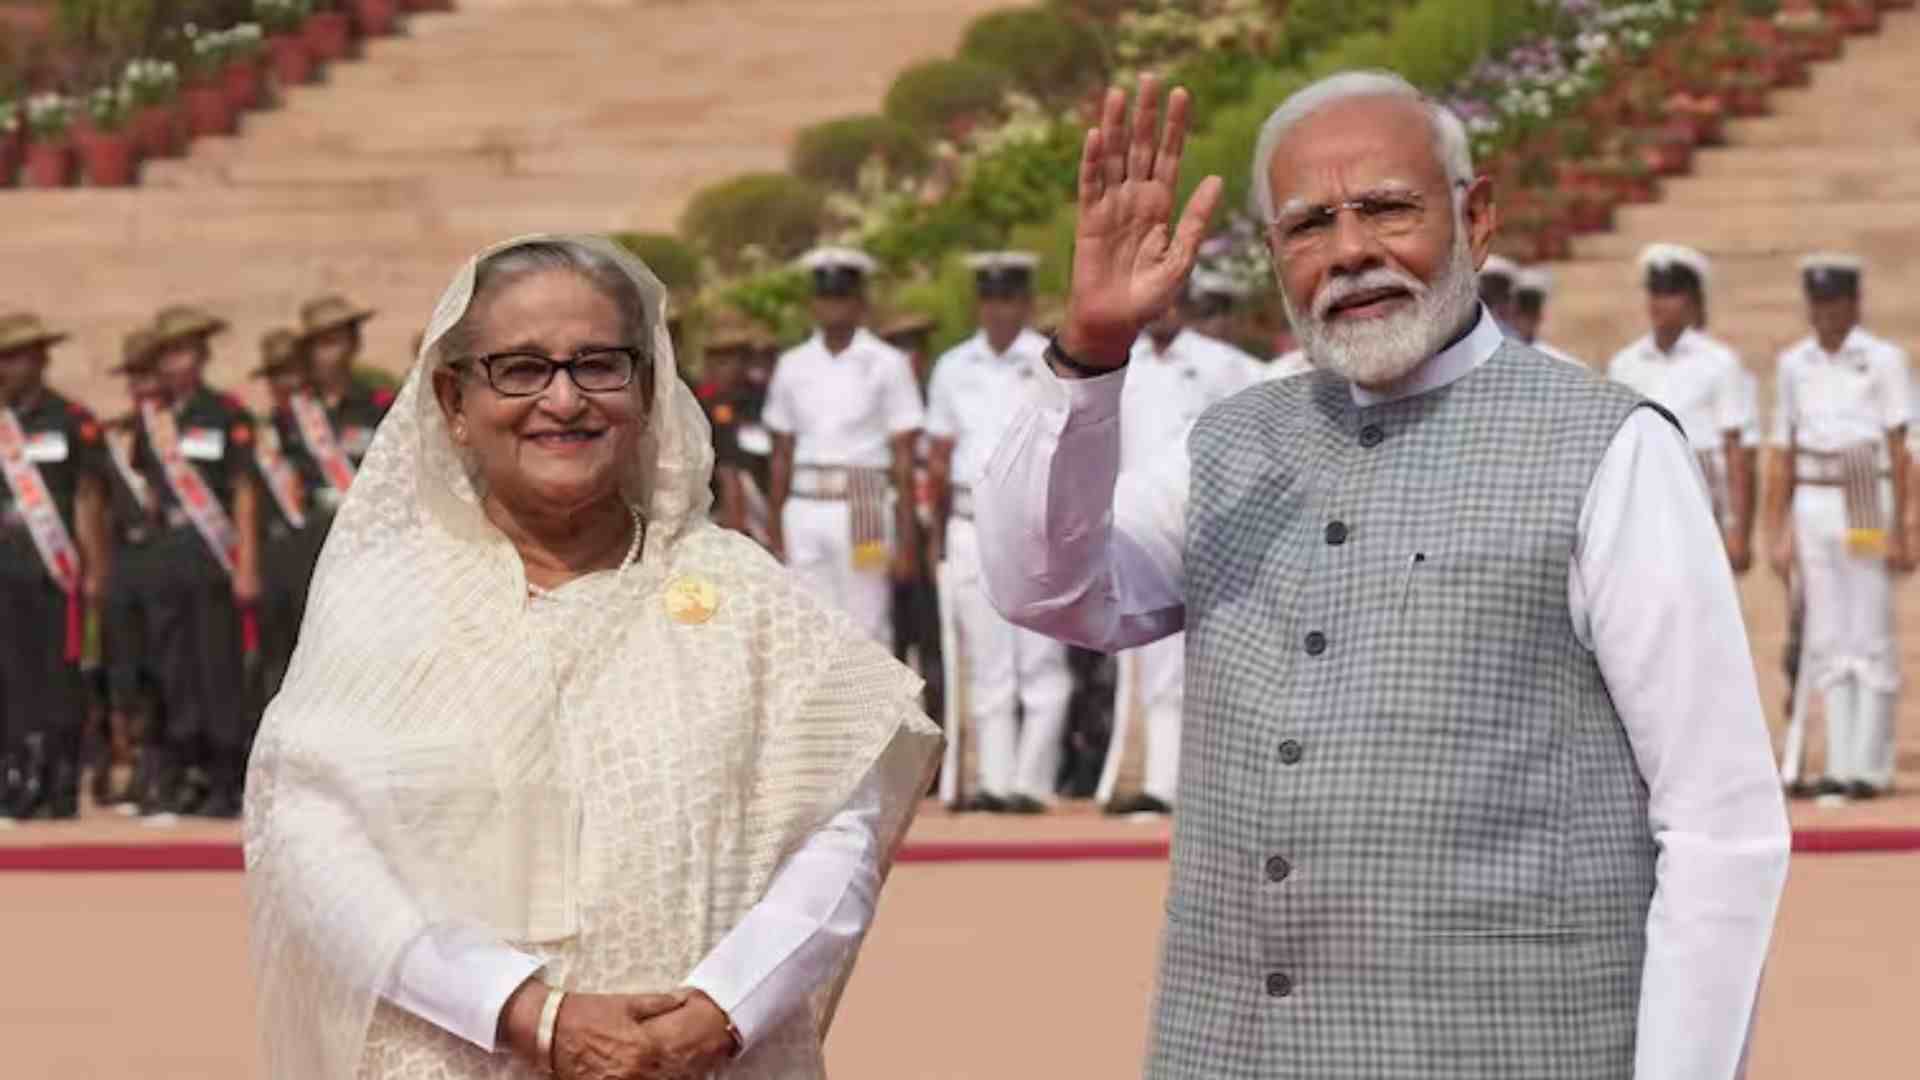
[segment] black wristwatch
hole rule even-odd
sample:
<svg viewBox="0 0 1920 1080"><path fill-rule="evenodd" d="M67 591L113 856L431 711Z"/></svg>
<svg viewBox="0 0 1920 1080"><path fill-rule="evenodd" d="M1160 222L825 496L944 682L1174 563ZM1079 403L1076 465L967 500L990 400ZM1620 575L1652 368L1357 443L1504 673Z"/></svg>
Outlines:
<svg viewBox="0 0 1920 1080"><path fill-rule="evenodd" d="M1130 360L1130 356L1114 367L1100 367L1087 364L1073 357L1061 346L1057 333L1050 337L1043 357L1057 373L1075 378L1094 378L1125 368Z"/></svg>

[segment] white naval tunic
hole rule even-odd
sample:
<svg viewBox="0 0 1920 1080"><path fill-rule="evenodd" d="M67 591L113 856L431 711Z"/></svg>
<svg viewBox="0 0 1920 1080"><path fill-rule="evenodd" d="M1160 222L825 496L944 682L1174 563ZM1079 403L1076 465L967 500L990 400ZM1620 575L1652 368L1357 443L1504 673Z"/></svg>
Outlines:
<svg viewBox="0 0 1920 1080"><path fill-rule="evenodd" d="M993 608L985 593L971 512L953 515L946 531L945 580L949 591L940 601L951 606L964 660L967 724L977 744L977 791L1001 798L1016 794L1051 802L1061 761L1072 681L1063 644L1010 623ZM983 331L948 351L937 363L930 383L927 431L931 438L952 443L951 478L956 490L972 488L1019 402L1040 391L1047 338L1025 329L1004 353L995 353Z"/></svg>
<svg viewBox="0 0 1920 1080"><path fill-rule="evenodd" d="M1891 783L1894 769L1893 702L1900 683L1897 648L1893 632L1893 588L1884 558L1854 553L1848 545L1844 490L1838 486L1796 482L1791 509L1796 556L1805 596L1804 654L1800 676L1826 695L1827 775L1843 782L1865 782L1882 789ZM1879 470L1888 469L1887 437L1907 426L1910 417L1908 356L1901 348L1856 327L1832 355L1812 336L1797 343L1779 356L1776 409L1769 442L1782 450L1833 453L1864 445L1874 447ZM1880 482L1880 499L1887 515L1893 512L1890 483ZM1805 479L1815 466L1796 462L1796 476Z"/></svg>
<svg viewBox="0 0 1920 1080"><path fill-rule="evenodd" d="M1730 431L1745 442L1755 431L1754 399L1742 381L1743 366L1736 352L1702 332L1691 329L1684 331L1669 352L1661 352L1650 333L1614 355L1607 374L1667 409L1679 422L1707 474L1710 491L1723 532L1734 529L1732 493L1729 488L1724 440Z"/></svg>
<svg viewBox="0 0 1920 1080"><path fill-rule="evenodd" d="M1144 468L1183 446L1187 431L1207 408L1253 384L1264 370L1248 355L1230 344L1184 329L1161 351L1147 334L1140 337L1132 348L1126 385L1120 404L1122 420L1120 453L1123 469ZM1143 792L1171 805L1175 801L1184 697L1184 635L1176 633L1120 654L1118 672L1122 688L1116 714L1116 744L1111 751L1117 761L1129 719L1119 714L1129 700L1144 723L1146 758ZM1111 780L1103 781L1103 798L1111 795ZM1117 775L1110 763L1108 777Z"/></svg>
<svg viewBox="0 0 1920 1080"><path fill-rule="evenodd" d="M890 437L920 429L924 411L909 357L862 328L840 355L829 353L819 333L780 356L771 380L761 420L770 431L793 436L795 473L805 466L844 466L885 469L891 465ZM876 641L890 642L891 581L885 568L865 571L854 566L849 502L789 496L781 514L787 564L829 601L847 611Z"/></svg>

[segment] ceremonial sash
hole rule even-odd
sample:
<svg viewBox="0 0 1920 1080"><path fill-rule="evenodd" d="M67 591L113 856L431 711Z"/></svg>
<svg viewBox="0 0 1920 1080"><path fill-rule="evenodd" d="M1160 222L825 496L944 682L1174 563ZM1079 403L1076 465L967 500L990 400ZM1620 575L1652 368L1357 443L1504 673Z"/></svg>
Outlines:
<svg viewBox="0 0 1920 1080"><path fill-rule="evenodd" d="M1876 444L1868 443L1840 452L1848 546L1857 555L1871 557L1884 556L1886 549L1887 513L1882 497L1881 471L1878 465L1879 448Z"/></svg>
<svg viewBox="0 0 1920 1080"><path fill-rule="evenodd" d="M293 395L290 405L303 441L315 459L327 484L339 495L345 495L354 477L354 469L349 458L341 447L323 406L315 397L305 393Z"/></svg>
<svg viewBox="0 0 1920 1080"><path fill-rule="evenodd" d="M305 519L301 504L302 491L299 474L284 454L277 431L272 424L262 424L256 450L256 457L268 489L283 515L296 530L304 527Z"/></svg>
<svg viewBox="0 0 1920 1080"><path fill-rule="evenodd" d="M120 478L134 496L144 512L152 513L153 499L151 489L145 478L135 469L132 459L133 432L129 430L109 429L104 437L110 457Z"/></svg>
<svg viewBox="0 0 1920 1080"><path fill-rule="evenodd" d="M141 407L146 432L161 465L164 477L186 514L223 568L230 576L234 570L238 547L238 533L230 518L196 468L186 460L181 450L178 431L173 414L148 404Z"/></svg>
<svg viewBox="0 0 1920 1080"><path fill-rule="evenodd" d="M68 598L64 655L70 663L80 658L83 626L77 597L80 581L80 563L78 549L36 464L27 457L27 438L16 414L10 407L0 407L0 466L47 571Z"/></svg>

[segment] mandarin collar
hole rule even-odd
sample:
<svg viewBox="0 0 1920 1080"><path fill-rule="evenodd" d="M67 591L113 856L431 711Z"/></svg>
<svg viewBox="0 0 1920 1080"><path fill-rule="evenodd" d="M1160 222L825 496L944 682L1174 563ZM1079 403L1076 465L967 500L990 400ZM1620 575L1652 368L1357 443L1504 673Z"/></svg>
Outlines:
<svg viewBox="0 0 1920 1080"><path fill-rule="evenodd" d="M1468 374L1493 356L1506 340L1497 323L1483 304L1476 309L1474 325L1465 335L1421 364L1391 388L1380 390L1369 389L1356 383L1350 385L1351 396L1357 406L1366 408L1417 396L1443 388Z"/></svg>

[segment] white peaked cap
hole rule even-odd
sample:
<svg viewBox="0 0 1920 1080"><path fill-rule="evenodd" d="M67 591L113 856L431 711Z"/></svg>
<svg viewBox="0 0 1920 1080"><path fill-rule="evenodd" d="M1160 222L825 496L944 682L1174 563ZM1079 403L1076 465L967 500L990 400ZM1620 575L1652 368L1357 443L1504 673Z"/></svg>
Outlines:
<svg viewBox="0 0 1920 1080"><path fill-rule="evenodd" d="M1669 268L1677 265L1692 271L1700 280L1703 290L1710 282L1710 262L1704 254L1693 248L1677 244L1655 243L1643 248L1638 260L1639 268L1643 276L1648 270Z"/></svg>
<svg viewBox="0 0 1920 1080"><path fill-rule="evenodd" d="M1241 299L1251 294L1246 284L1231 275L1215 270L1196 268L1191 274L1189 282L1189 295L1195 297L1210 295L1223 295Z"/></svg>
<svg viewBox="0 0 1920 1080"><path fill-rule="evenodd" d="M1859 256L1843 253L1825 252L1807 255L1799 261L1798 267L1801 272L1836 271L1843 271L1859 274L1864 270L1864 262Z"/></svg>
<svg viewBox="0 0 1920 1080"><path fill-rule="evenodd" d="M1480 276L1487 276L1506 277L1510 279L1516 278L1520 270L1520 266L1508 258L1498 254L1489 254L1485 260L1479 271Z"/></svg>
<svg viewBox="0 0 1920 1080"><path fill-rule="evenodd" d="M975 252L965 257L965 266L974 273L1013 270L1032 270L1037 267L1040 261L1039 256L1031 252L1022 251Z"/></svg>
<svg viewBox="0 0 1920 1080"><path fill-rule="evenodd" d="M1543 296L1551 296L1553 285L1553 275L1545 268L1527 267L1521 269L1516 278L1515 286L1518 291L1539 293Z"/></svg>
<svg viewBox="0 0 1920 1080"><path fill-rule="evenodd" d="M801 268L812 271L839 269L848 269L871 275L878 269L878 264L867 254L854 248L831 246L822 246L809 251L800 257L798 264Z"/></svg>

